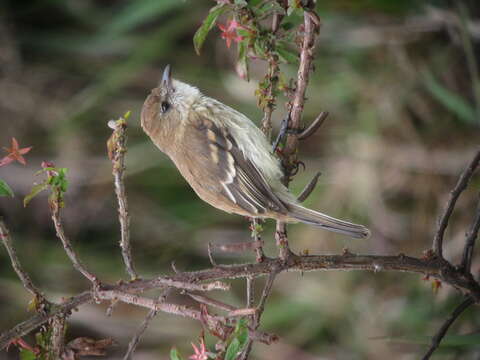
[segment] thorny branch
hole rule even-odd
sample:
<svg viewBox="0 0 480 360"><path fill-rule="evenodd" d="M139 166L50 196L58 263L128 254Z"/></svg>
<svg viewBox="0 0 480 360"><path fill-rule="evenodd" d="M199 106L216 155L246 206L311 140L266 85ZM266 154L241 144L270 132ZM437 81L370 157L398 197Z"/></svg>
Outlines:
<svg viewBox="0 0 480 360"><path fill-rule="evenodd" d="M445 231L447 227L451 215L455 207L457 199L466 188L476 169L480 161L480 151L479 149L474 157L462 173L457 182L454 188L450 193L450 195L444 210L439 219L437 230L434 237L432 246L436 256L443 258L443 240Z"/></svg>
<svg viewBox="0 0 480 360"><path fill-rule="evenodd" d="M167 287L174 283L178 285L183 283L185 288L195 285L199 288L202 284L193 284L201 282L263 276L268 275L277 269L279 273L287 271L297 271L301 272L327 270L361 270L377 272L382 271L396 271L416 273L430 276L454 287L463 293L468 294L474 299L476 303L480 302L480 286L474 279L467 277L459 270L443 259L420 259L407 256L402 254L394 256L356 255L347 253L342 255L292 256L286 262L281 259L267 259L261 263L244 264L221 266L194 272L180 272L168 277L160 276L156 278L115 285L102 284L102 297L123 301L122 297L115 297L114 292L128 293L141 293L151 289ZM90 290L79 294L62 304L50 310L44 315L38 314L19 324L12 329L3 333L0 337L0 349L5 347L11 339L23 336L59 313L67 313L73 309L94 300L94 291ZM110 289L113 293L104 293ZM155 300L150 305L154 307Z"/></svg>
<svg viewBox="0 0 480 360"><path fill-rule="evenodd" d="M118 209L121 235L120 246L121 246L122 254L126 269L132 280L136 279L138 275L135 269L131 254L130 237L130 231L129 227L130 219L128 211L128 204L124 182L126 144L126 133L127 125L124 118L121 118L111 124L114 130L111 137L108 142L109 156L112 162L113 168L112 172L114 179L114 185L119 207Z"/></svg>
<svg viewBox="0 0 480 360"><path fill-rule="evenodd" d="M158 309L151 309L140 326L135 333L130 342L126 353L123 360L131 360L138 344L140 339L147 329L149 325L151 320L158 314ZM166 301L167 296L171 289L167 288L159 297L157 300L158 303L162 303Z"/></svg>
<svg viewBox="0 0 480 360"><path fill-rule="evenodd" d="M271 272L268 277L265 285L258 305L252 321L250 325L250 332L253 333L257 330L260 324L260 319L264 311L265 305L268 298L271 292L276 275L277 276L278 272L277 268L273 268ZM252 348L253 340L250 335L247 343L243 352L240 358L242 360L248 359L249 354Z"/></svg>
<svg viewBox="0 0 480 360"><path fill-rule="evenodd" d="M0 217L0 236L1 240L7 251L11 261L12 266L17 275L21 281L25 289L38 299L44 299L40 291L33 283L30 277L23 268L17 256L16 251L12 243L9 232L3 220Z"/></svg>
<svg viewBox="0 0 480 360"><path fill-rule="evenodd" d="M74 250L70 241L66 235L61 221L60 210L60 206L58 203L51 207L52 211L52 218L55 228L57 236L61 241L63 246L66 253L70 259L75 269L84 275L94 286L94 287L98 287L98 278L86 268Z"/></svg>

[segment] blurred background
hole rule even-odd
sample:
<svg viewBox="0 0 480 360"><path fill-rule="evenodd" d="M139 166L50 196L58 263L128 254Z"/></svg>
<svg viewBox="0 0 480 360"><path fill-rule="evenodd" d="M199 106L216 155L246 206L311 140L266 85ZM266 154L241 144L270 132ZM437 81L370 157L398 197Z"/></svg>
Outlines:
<svg viewBox="0 0 480 360"><path fill-rule="evenodd" d="M126 278L118 247L119 229L111 172L105 144L111 131L106 123L130 110L126 184L130 208L133 255L142 277L171 272L172 260L181 271L208 267L207 244L249 240L248 220L221 212L200 201L165 156L157 150L140 130L139 117L143 100L158 81L165 64L172 64L175 77L199 87L205 93L241 111L258 123L262 116L253 93L266 68L262 62L253 62L251 82L242 81L234 72L234 50L227 49L217 27L211 31L200 57L194 51L191 38L214 3L210 0L34 0L26 1L4 0L0 2L0 146L8 147L12 136L23 146L34 146L27 156L27 166L15 164L0 168L0 177L10 183L16 198L0 198L0 213L9 225L20 259L35 281L51 299L74 295L89 285L72 267L53 231L45 194L36 197L25 210L21 201L38 179L35 175L44 159L69 169L70 185L63 214L66 230L86 265L108 283ZM309 207L371 227L373 235L368 241L358 241L302 225L290 226L290 244L297 253L307 249L312 254L340 253L345 246L356 253L421 255L431 244L436 219L458 175L478 147L480 101L473 90L480 87L477 70L480 45L480 2L474 1L318 0L322 25L304 118L307 124L322 110L331 113L321 130L302 144L300 157L307 166L293 181L292 190L298 194L317 170L322 172L318 187L306 203ZM260 328L280 335L280 342L270 346L255 344L252 359L419 359L431 337L462 297L447 285L434 292L431 283L417 275L399 273L321 272L281 274L277 279ZM67 339L79 336L113 337L119 345L108 353L107 359L120 359L147 310L121 304L108 319L103 305L84 305L70 318ZM161 313L155 318L139 346L135 360L167 359L170 348L176 346L186 356L202 330L199 323ZM480 359L480 312L473 307L455 323L435 359ZM27 318L29 297L13 273L4 250L0 251L0 329L4 330ZM459 260L466 230L473 218L480 182L477 178L461 198L446 235L446 257ZM240 307L245 303L243 282L237 281L231 293L215 293L215 297ZM254 254L215 254L218 263L254 261ZM277 254L272 234L273 222L267 221L263 236L269 256ZM0 359L18 359L16 351L0 352ZM285 109L281 102L274 115L277 127ZM192 304L188 298L174 294L171 301ZM286 73L295 75L295 66L283 66ZM477 256L472 269L480 270Z"/></svg>

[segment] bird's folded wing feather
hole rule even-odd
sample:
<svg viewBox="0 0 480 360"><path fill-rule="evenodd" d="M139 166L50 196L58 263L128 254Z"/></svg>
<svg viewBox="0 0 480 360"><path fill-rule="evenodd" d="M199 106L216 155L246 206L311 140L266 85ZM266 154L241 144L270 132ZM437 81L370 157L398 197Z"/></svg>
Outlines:
<svg viewBox="0 0 480 360"><path fill-rule="evenodd" d="M200 185L212 191L216 191L227 201L239 206L247 212L260 215L272 211L283 213L288 212L284 204L275 194L262 173L254 163L245 156L228 130L217 126L210 120L198 114L192 126L187 127L185 135L186 141L190 142L188 159L196 165L190 167L191 174L204 182Z"/></svg>

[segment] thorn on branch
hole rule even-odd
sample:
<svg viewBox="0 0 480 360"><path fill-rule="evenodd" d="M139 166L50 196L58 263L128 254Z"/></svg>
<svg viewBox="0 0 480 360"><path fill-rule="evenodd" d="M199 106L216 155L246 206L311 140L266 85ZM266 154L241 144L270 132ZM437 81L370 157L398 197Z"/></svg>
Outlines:
<svg viewBox="0 0 480 360"><path fill-rule="evenodd" d="M302 191L300 195L299 195L297 199L300 203L304 201L308 198L315 188L318 182L319 177L321 176L321 172L317 172L314 176Z"/></svg>
<svg viewBox="0 0 480 360"><path fill-rule="evenodd" d="M212 252L212 244L209 242L207 246L208 255L210 262L212 265L212 266L216 267L218 266L214 259Z"/></svg>
<svg viewBox="0 0 480 360"><path fill-rule="evenodd" d="M298 139L301 140L305 140L314 134L324 123L329 114L328 112L321 112L313 122L303 131L298 135Z"/></svg>

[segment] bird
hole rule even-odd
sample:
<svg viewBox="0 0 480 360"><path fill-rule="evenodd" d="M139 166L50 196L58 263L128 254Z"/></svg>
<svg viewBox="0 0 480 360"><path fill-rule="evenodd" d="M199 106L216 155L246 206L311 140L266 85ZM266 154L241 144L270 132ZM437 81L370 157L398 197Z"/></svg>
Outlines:
<svg viewBox="0 0 480 360"><path fill-rule="evenodd" d="M172 160L181 174L201 199L218 209L251 218L262 219L269 218L288 223L300 222L316 226L322 229L356 238L368 238L371 232L364 226L341 220L302 206L295 197L281 181L283 174L279 159L271 152L271 148L266 138L259 128L246 116L221 102L205 95L197 88L171 77L171 65L166 65L159 86L151 90L144 103L141 112L141 126L154 144Z"/></svg>

